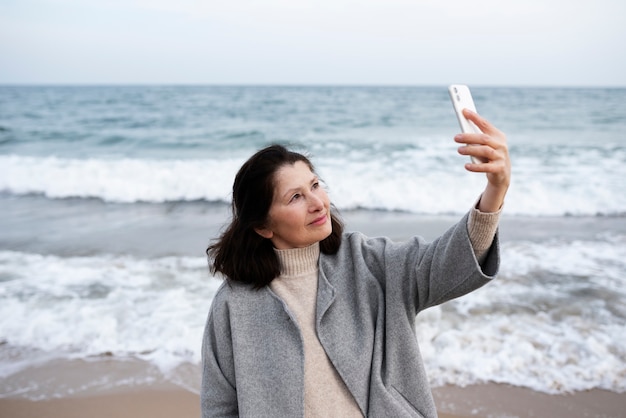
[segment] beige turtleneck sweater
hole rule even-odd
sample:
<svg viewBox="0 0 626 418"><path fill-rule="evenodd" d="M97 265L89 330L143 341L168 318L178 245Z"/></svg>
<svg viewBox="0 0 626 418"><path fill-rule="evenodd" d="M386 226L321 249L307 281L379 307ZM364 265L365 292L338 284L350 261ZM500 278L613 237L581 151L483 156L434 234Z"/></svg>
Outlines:
<svg viewBox="0 0 626 418"><path fill-rule="evenodd" d="M318 274L319 242L309 247L286 250L275 250L281 263L281 275L270 283L270 287L287 305L297 321L301 332L304 344L304 383L305 417L362 417L359 407L329 359L316 334L315 319Z"/></svg>
<svg viewBox="0 0 626 418"><path fill-rule="evenodd" d="M287 305L289 309L296 318L304 341L304 363L305 418L323 417L359 417L363 416L355 400L329 359L316 334L315 320L318 273L318 261L320 253L319 242L308 247L285 250L275 250L281 264L281 275L272 281L269 286ZM468 231L474 251L478 259L482 261L493 241L497 227L500 213L482 213L474 208L468 219Z"/></svg>

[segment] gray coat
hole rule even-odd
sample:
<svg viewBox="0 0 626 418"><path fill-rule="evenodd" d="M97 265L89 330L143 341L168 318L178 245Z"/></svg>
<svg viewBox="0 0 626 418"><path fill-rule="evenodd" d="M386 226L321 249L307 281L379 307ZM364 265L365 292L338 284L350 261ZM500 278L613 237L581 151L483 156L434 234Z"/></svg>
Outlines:
<svg viewBox="0 0 626 418"><path fill-rule="evenodd" d="M436 417L437 413L418 347L414 329L415 317L419 311L465 294L487 283L497 273L499 262L499 248L497 235L482 265L475 258L468 235L467 216L431 244L418 237L402 243L396 243L384 238L368 238L359 233L345 233L337 255L320 255L316 321L318 337L328 356L366 417ZM206 326L203 342L203 372L201 394L202 414L203 418L232 416L253 417L302 417L304 413L304 370L303 341L295 318L282 300L267 287L257 291L244 284L227 281L221 287L214 298Z"/></svg>

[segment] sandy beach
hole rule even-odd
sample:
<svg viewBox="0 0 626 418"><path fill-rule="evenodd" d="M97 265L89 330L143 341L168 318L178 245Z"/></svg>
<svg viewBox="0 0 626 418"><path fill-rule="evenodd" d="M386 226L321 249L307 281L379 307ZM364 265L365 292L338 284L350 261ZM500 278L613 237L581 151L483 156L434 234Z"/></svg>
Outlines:
<svg viewBox="0 0 626 418"><path fill-rule="evenodd" d="M502 385L489 384L463 388L455 387L438 388L434 390L440 418L481 417L501 418L527 417L572 418L593 417L616 418L624 417L626 409L626 395L621 395L606 391L596 390L568 395L546 395L529 390ZM134 418L141 417L164 418L194 418L200 416L199 396L188 391L178 390L133 389L126 392L104 394L39 401L33 401L21 399L0 399L0 418L83 418L87 416L91 418Z"/></svg>
<svg viewBox="0 0 626 418"><path fill-rule="evenodd" d="M142 417L165 418L191 418L200 416L199 396L190 392L179 390L135 390L123 393L107 394L40 401L32 401L20 399L0 399L0 418L82 418L86 417L95 418L135 418Z"/></svg>

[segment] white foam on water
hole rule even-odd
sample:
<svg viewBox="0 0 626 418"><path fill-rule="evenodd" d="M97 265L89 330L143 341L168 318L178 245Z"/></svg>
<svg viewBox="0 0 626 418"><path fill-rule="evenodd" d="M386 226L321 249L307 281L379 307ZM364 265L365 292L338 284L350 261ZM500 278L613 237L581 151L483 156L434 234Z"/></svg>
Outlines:
<svg viewBox="0 0 626 418"><path fill-rule="evenodd" d="M50 198L66 198L70 197L91 198L98 198L105 201L126 203L205 200L212 201L230 201L230 188L226 185L232 183L236 172L242 162L238 160L190 160L90 159L68 159L53 157L27 157L11 155L13 156L0 156L0 165L4 168L0 172L0 189L17 195L32 194L41 194Z"/></svg>
<svg viewBox="0 0 626 418"><path fill-rule="evenodd" d="M462 385L485 382L497 382L526 387L546 393L562 393L597 388L618 392L626 392L626 238L608 236L606 241L577 241L566 243L556 241L545 244L519 242L503 246L502 270L498 279L473 293L419 315L417 329L427 367L435 385L455 384Z"/></svg>
<svg viewBox="0 0 626 418"><path fill-rule="evenodd" d="M221 282L209 276L205 258L171 257L152 259L139 259L131 257L108 256L63 258L5 251L0 253L0 338L8 345L53 353L61 353L68 358L79 358L111 354L145 359L155 364L165 373L184 362L199 363L201 335L213 294ZM21 370L15 365L2 364L0 376L6 377Z"/></svg>
<svg viewBox="0 0 626 418"><path fill-rule="evenodd" d="M0 191L16 195L41 194L50 198L97 198L105 201L126 203L204 200L230 202L232 181L244 158L183 160L103 159L77 159L0 155ZM354 209L358 208L430 214L462 214L472 205L485 186L484 175L465 172L463 165L467 159L458 156L449 144L439 146L403 149L387 153L382 149L378 155L375 150L361 151L355 150L314 162L328 186L332 200L339 209ZM558 163L548 163L537 157L521 157L515 160L511 187L507 196L506 209L509 215L551 216L574 215L624 215L626 211L626 193L616 193L626 188L626 157L619 152L609 158L600 159L590 150L587 157L595 157L592 162L581 156L555 158Z"/></svg>
<svg viewBox="0 0 626 418"><path fill-rule="evenodd" d="M526 387L546 393L562 393L593 388L601 388L617 392L626 392L626 236L608 236L592 241L511 242L502 244L502 272L498 279L471 294L424 312L418 316L417 332L427 369L433 385L453 384L460 385L491 381ZM86 359L103 355L144 360L152 364L164 375L176 380L181 367L199 368L202 331L212 298L221 282L208 274L206 259L199 257L170 257L147 259L124 256L62 257L6 251L0 253L0 341L13 349L43 353L40 357L15 361L15 355L0 359L0 378L9 380L19 372L53 358Z"/></svg>

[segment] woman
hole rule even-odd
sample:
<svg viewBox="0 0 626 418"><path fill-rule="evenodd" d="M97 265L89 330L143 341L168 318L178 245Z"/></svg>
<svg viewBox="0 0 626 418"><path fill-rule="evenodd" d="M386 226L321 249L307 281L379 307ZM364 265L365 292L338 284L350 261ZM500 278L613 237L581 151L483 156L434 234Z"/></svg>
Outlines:
<svg viewBox="0 0 626 418"><path fill-rule="evenodd" d="M466 110L464 115L479 126L485 134L458 134L454 140L462 145L458 153L483 159L486 163L466 164L466 170L486 173L487 185L476 205L462 220L430 244L417 237L401 244L382 238L368 238L359 233L346 233L309 160L280 146L272 146L259 151L242 166L233 182L233 221L219 239L206 250L212 261L212 271L222 273L227 279L214 298L206 326L203 342L202 417L242 416L247 417L437 417L436 410L420 355L414 331L414 320L419 311L470 292L491 280L498 270L499 254L496 230L501 207L510 182L510 164L505 136L482 117Z"/></svg>

